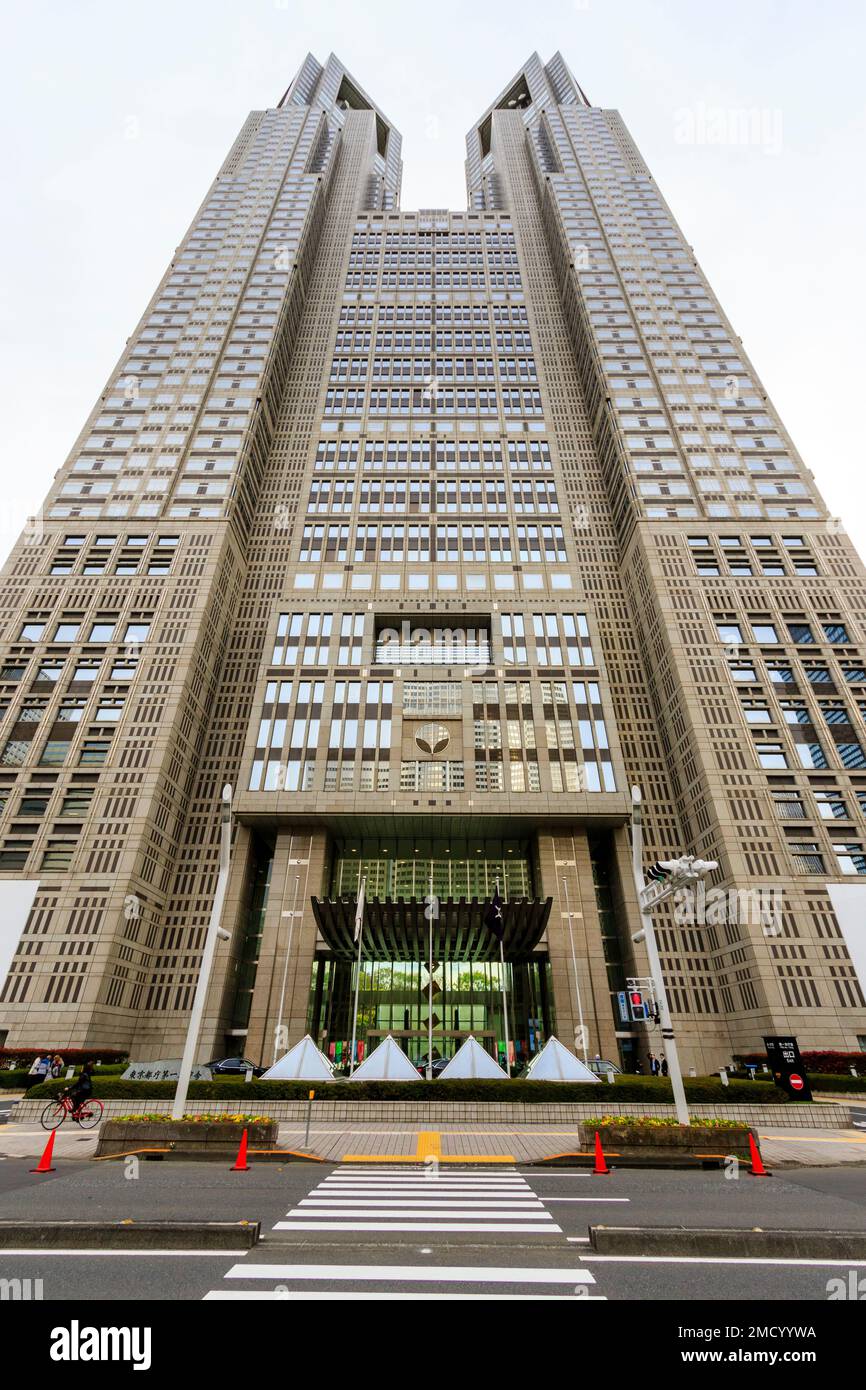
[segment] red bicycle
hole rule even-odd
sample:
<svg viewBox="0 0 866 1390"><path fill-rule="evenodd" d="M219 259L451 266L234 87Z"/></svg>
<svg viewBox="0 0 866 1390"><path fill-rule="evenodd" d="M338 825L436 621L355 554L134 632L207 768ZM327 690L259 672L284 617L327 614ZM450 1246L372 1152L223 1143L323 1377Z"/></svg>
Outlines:
<svg viewBox="0 0 866 1390"><path fill-rule="evenodd" d="M67 1096L63 1095L49 1102L44 1108L41 1115L41 1124L44 1130L57 1130L67 1117L84 1129L91 1129L97 1126L103 1118L104 1106L100 1100L90 1097L77 1104Z"/></svg>

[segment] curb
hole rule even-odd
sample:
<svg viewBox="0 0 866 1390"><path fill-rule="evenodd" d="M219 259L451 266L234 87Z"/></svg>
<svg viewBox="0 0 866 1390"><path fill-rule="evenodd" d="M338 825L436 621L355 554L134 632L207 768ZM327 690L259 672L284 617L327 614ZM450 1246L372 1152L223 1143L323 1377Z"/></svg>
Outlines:
<svg viewBox="0 0 866 1390"><path fill-rule="evenodd" d="M0 1249L21 1249L25 1247L48 1249L130 1249L249 1250L260 1240L261 1222L129 1221L118 1222L50 1221L0 1221Z"/></svg>
<svg viewBox="0 0 866 1390"><path fill-rule="evenodd" d="M230 1150L223 1151L222 1146L200 1146L202 1152L192 1152L168 1148L146 1148L105 1153L94 1155L91 1161L101 1163L131 1157L140 1157L149 1162L221 1163L227 1164L238 1152L233 1145ZM298 1162L320 1163L328 1161L318 1155L290 1149L261 1149L249 1148L247 1152L250 1158L254 1158L257 1165L263 1162L283 1163Z"/></svg>
<svg viewBox="0 0 866 1390"><path fill-rule="evenodd" d="M699 1155L693 1154L655 1156L625 1155L604 1151L611 1170L624 1169L699 1171L717 1170L723 1167L730 1155L714 1154ZM535 1168L556 1167L592 1169L595 1161L593 1153L576 1151L518 1161L518 1166ZM748 1166L750 1161L748 1155L734 1155L742 1165Z"/></svg>
<svg viewBox="0 0 866 1390"><path fill-rule="evenodd" d="M835 1231L768 1229L629 1227L589 1226L590 1246L596 1253L616 1255L703 1256L769 1258L834 1259L866 1259L866 1231Z"/></svg>

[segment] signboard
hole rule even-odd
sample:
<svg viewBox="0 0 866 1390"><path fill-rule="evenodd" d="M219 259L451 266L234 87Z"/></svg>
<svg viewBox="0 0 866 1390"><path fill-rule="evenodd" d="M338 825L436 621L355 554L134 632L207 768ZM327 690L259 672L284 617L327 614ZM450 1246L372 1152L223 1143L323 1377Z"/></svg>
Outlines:
<svg viewBox="0 0 866 1390"><path fill-rule="evenodd" d="M130 1062L122 1075L121 1080L147 1080L160 1081L179 1080L181 1058L144 1062ZM212 1075L208 1066L194 1066L191 1071L191 1080L212 1080Z"/></svg>
<svg viewBox="0 0 866 1390"><path fill-rule="evenodd" d="M625 991L619 991L617 997L620 1019L622 1023L627 1023L631 1022L627 999L627 995Z"/></svg>
<svg viewBox="0 0 866 1390"><path fill-rule="evenodd" d="M666 881L652 882L641 890L639 897L642 910L647 911L659 902L672 895L680 885L672 879Z"/></svg>
<svg viewBox="0 0 866 1390"><path fill-rule="evenodd" d="M803 1065L797 1041L795 1037L764 1037L768 1060L775 1084L784 1089L792 1098L810 1101L812 1096Z"/></svg>

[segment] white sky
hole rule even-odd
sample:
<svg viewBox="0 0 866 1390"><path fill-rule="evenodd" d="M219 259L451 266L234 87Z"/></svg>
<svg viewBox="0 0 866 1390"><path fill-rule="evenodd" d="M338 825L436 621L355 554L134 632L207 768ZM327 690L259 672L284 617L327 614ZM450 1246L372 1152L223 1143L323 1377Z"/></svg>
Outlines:
<svg viewBox="0 0 866 1390"><path fill-rule="evenodd" d="M0 102L6 136L5 209L0 225L0 348L3 386L0 551L5 558L26 516L38 507L249 110L276 104L308 49L323 60L333 48L404 136L403 206L465 207L464 133L535 48L545 62L559 47L592 103L619 109L834 513L842 515L862 554L866 552L863 446L854 408L863 395L862 327L866 319L864 148L866 132L866 9L861 0L605 0L443 0L428 6L403 0L151 0L136 6L119 0L3 0L4 74ZM747 143L682 143L684 109L699 123L715 109L760 112L756 138Z"/></svg>

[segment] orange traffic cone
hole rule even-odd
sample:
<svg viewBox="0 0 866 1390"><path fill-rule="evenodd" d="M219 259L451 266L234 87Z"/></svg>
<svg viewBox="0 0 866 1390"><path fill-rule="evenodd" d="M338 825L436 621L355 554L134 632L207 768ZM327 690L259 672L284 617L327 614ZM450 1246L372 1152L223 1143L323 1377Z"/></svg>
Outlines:
<svg viewBox="0 0 866 1390"><path fill-rule="evenodd" d="M56 1132L52 1130L50 1134L46 1145L37 1167L31 1170L32 1173L47 1173L55 1170L51 1163Z"/></svg>
<svg viewBox="0 0 866 1390"><path fill-rule="evenodd" d="M753 1136L750 1131L749 1137L749 1141L751 1160L750 1175L758 1177L768 1177L773 1175L765 1169L760 1153Z"/></svg>
<svg viewBox="0 0 866 1390"><path fill-rule="evenodd" d="M246 1128L243 1131L236 1161L231 1170L232 1171L248 1171L249 1167L247 1160L248 1132Z"/></svg>
<svg viewBox="0 0 866 1390"><path fill-rule="evenodd" d="M598 1131L595 1131L595 1156L594 1175L609 1175L609 1170L606 1163L600 1138Z"/></svg>

